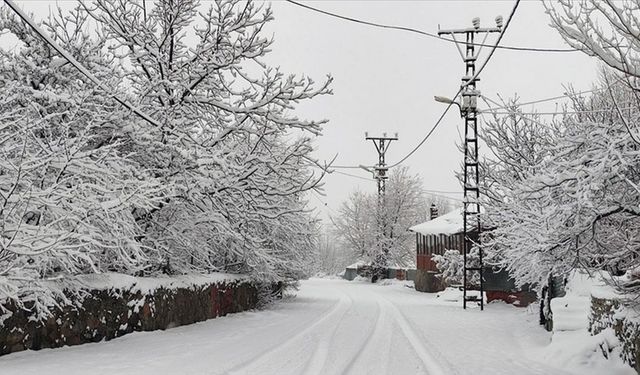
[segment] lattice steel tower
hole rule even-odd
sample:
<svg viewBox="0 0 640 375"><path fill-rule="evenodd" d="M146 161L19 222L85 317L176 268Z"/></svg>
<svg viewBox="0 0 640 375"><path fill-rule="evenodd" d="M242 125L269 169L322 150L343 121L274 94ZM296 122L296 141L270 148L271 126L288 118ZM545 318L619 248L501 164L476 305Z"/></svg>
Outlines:
<svg viewBox="0 0 640 375"><path fill-rule="evenodd" d="M386 234L386 224L383 216L383 212L385 205L385 192L388 168L385 159L385 155L392 141L398 140L397 132L392 138L388 136L384 132L382 137L371 137L365 132L365 140L371 140L373 143L378 153L378 163L374 167L374 178L377 182L378 197L377 208L377 217L378 233L377 238L378 252L373 260L374 272L376 278L382 276L381 273L386 266L388 258L389 249L385 240Z"/></svg>
<svg viewBox="0 0 640 375"><path fill-rule="evenodd" d="M465 74L462 79L460 111L464 121L464 157L463 164L464 168L463 187L464 193L463 206L464 248L463 257L464 261L463 282L463 309L467 307L467 302L479 302L482 311L484 307L483 253L479 247L478 262L469 263L469 255L475 243L480 244L481 227L480 214L480 205L478 137L477 101L480 92L477 90L476 63L479 54L489 34L502 32L502 17L496 17L496 27L490 28L481 28L479 18L473 19L471 28L447 30L438 30L438 36L450 35L455 42L465 65ZM478 287L470 284L471 279L469 275L475 272L479 275L479 288L480 296L469 296L467 291ZM475 38L483 34L483 40L476 50ZM461 35L465 38L465 42L456 40L457 35ZM460 47L460 44L464 44L465 54Z"/></svg>

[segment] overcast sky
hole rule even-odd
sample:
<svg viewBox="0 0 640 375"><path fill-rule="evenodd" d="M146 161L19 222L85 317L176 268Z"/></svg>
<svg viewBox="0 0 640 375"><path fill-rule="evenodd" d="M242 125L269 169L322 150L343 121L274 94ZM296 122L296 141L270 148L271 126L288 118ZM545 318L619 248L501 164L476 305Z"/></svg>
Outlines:
<svg viewBox="0 0 640 375"><path fill-rule="evenodd" d="M328 72L334 77L334 96L319 99L300 108L302 114L312 118L326 118L330 121L317 145L319 158L328 160L338 153L337 164L345 165L374 164L378 157L372 143L364 141L364 131L374 135L399 133L399 141L392 143L387 156L389 165L401 159L420 141L437 120L446 106L433 100L434 95L453 96L459 87L465 67L454 44L411 33L371 27L333 18L307 10L285 2L272 2L276 20L271 24L276 41L270 61L281 66L286 71L304 73L320 78ZM540 53L497 50L483 72L478 87L484 95L497 99L498 95L508 98L518 95L525 101L561 95L568 83L579 89L589 89L597 75L598 62L580 53ZM509 16L513 1L307 1L309 5L343 15L375 22L410 27L434 33L440 28L458 28L471 26L472 18L478 16L483 26L493 26L496 15ZM425 144L405 163L413 172L421 175L426 189L462 192L454 174L462 158L455 145L463 125L454 106L441 125ZM542 3L538 1L522 1L501 43L505 45L533 47L567 48L561 37L551 28ZM326 178L326 197L320 198L334 211L353 189L375 191L375 182L334 174ZM347 172L370 178L366 171L349 169ZM536 109L555 110L555 103L551 102ZM319 200L313 198L312 203L320 205Z"/></svg>
<svg viewBox="0 0 640 375"><path fill-rule="evenodd" d="M337 153L336 165L373 165L378 160L373 144L364 140L365 130L371 135L399 133L399 141L392 143L387 156L388 163L392 164L403 157L421 140L447 106L433 101L433 95L453 96L459 87L464 68L460 55L452 43L406 32L371 27L333 18L281 1L273 1L272 6L275 18L268 31L276 36L273 51L266 60L272 65L279 65L283 71L308 75L320 81L328 73L334 77L333 96L320 98L299 107L299 116L313 119L329 119L323 135L317 142L317 155L322 160L330 160ZM524 101L561 95L568 83L579 90L590 88L597 75L598 64L595 60L580 53L544 53L498 50L482 73L478 87L483 94L495 99L499 95L506 99L517 95ZM472 18L478 16L483 26L493 26L496 15L508 16L514 1L477 1L303 1L317 8L364 20L413 28L435 33L439 25L443 28L458 28L470 26ZM413 172L422 176L426 190L462 192L454 174L462 158L455 146L462 124L455 106L430 139L405 163ZM566 48L560 36L551 26L540 1L522 1L501 43L510 46ZM325 197L311 196L311 204L320 207L323 218L335 210L352 190L375 191L375 180L363 180L333 173L325 178ZM48 14L49 8L55 6L56 1L19 1L21 5L40 19ZM370 179L371 175L362 170L344 170L349 173ZM555 102L535 108L543 110L555 109ZM72 7L75 1L57 1L64 8ZM489 50L485 48L480 58L481 63ZM460 198L462 193L446 195Z"/></svg>

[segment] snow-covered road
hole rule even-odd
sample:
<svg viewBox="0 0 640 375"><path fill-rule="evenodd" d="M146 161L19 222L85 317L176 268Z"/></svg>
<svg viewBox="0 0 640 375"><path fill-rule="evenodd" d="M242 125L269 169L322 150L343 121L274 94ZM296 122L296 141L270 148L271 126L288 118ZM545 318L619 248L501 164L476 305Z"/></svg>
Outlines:
<svg viewBox="0 0 640 375"><path fill-rule="evenodd" d="M314 279L303 282L296 298L288 299L264 311L247 312L165 331L135 333L111 341L72 347L17 353L0 358L0 374L183 374L459 374L524 375L528 374L553 375L571 374L536 359L536 354L548 341L548 335L536 326L536 313L500 304L490 304L484 312L474 309L463 311L458 303L446 303L431 294L420 293L397 283L390 285L377 285L339 280Z"/></svg>

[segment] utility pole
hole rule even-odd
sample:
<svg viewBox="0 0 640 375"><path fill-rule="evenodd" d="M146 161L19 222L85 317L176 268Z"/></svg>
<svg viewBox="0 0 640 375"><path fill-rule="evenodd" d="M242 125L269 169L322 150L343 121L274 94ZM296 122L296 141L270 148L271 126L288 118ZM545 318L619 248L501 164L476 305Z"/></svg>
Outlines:
<svg viewBox="0 0 640 375"><path fill-rule="evenodd" d="M477 90L476 61L489 34L502 32L502 17L498 16L496 20L496 27L480 28L480 21L477 17L472 20L472 27L460 29L442 30L437 31L439 36L448 35L452 37L465 64L465 74L462 79L460 112L464 120L464 168L463 187L464 193L463 206L464 249L463 256L464 263L463 278L463 309L467 308L467 302L480 302L480 309L484 309L483 260L482 250L479 246L482 229L480 219L480 206L478 136L477 101L480 92ZM475 287L469 284L468 273L478 272L479 276L479 288L480 296L468 296L467 290ZM479 261L473 265L469 263L468 256L473 247L475 242L478 246L479 254ZM475 36L483 36L483 40L476 52ZM459 34L465 38L465 42L459 42L456 38ZM460 44L464 43L465 54L461 51Z"/></svg>
<svg viewBox="0 0 640 375"><path fill-rule="evenodd" d="M377 181L378 200L377 203L377 215L378 226L377 239L378 251L373 260L373 273L372 282L382 276L382 272L386 268L387 264L389 250L388 245L385 239L386 235L386 224L383 217L385 202L385 192L388 168L385 161L385 155L392 141L398 140L397 132L394 137L388 137L384 132L382 137L369 137L368 133L365 133L365 140L372 140L378 154L378 162L374 167L374 177Z"/></svg>

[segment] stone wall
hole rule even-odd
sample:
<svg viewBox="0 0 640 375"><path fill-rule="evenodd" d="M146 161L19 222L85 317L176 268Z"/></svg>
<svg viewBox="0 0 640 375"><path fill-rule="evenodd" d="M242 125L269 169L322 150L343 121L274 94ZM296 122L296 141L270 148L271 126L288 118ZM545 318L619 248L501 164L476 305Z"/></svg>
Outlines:
<svg viewBox="0 0 640 375"><path fill-rule="evenodd" d="M607 298L599 298L591 296L591 313L589 319L589 329L592 335L596 335L606 329L611 328L620 342L622 349L621 358L637 371L640 375L640 321L637 316L630 317L631 312L621 304L619 300Z"/></svg>
<svg viewBox="0 0 640 375"><path fill-rule="evenodd" d="M168 328L198 322L232 313L255 308L259 301L258 288L247 280L233 280L231 281L217 281L210 284L173 287L171 285L145 290L133 287L97 289L86 289L85 297L61 308L55 308L51 317L41 322L32 318L34 314L9 304L4 306L11 312L4 315L3 320L0 324L0 355L30 349L52 348L111 339L136 331L149 331Z"/></svg>

